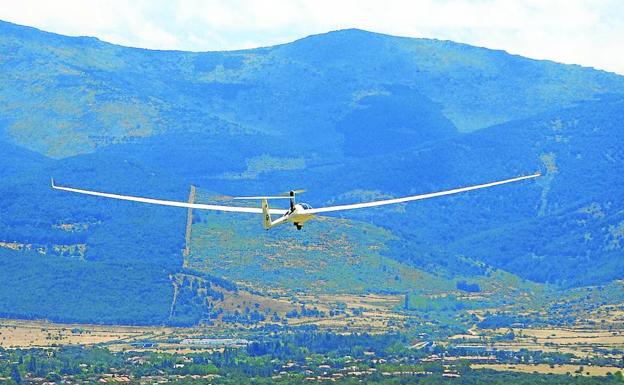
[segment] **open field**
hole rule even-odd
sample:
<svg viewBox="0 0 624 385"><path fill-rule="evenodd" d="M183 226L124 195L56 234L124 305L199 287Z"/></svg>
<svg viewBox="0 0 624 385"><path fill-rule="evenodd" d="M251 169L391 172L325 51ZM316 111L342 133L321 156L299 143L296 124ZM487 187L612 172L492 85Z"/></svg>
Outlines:
<svg viewBox="0 0 624 385"><path fill-rule="evenodd" d="M283 318L287 318L285 322L292 326L313 324L323 328L335 330L347 327L354 331L378 333L385 332L401 326L406 316L397 312L404 300L404 296L398 295L364 294L298 294L292 295L278 291L267 292L268 295L260 295L239 289L236 293L224 291L225 299L216 306L230 312L241 311L247 307L256 308L262 312L270 314L274 312ZM214 325L225 328L231 328L232 325L223 324L220 319L214 319ZM294 317L286 317L287 312L298 311L300 316ZM302 310L305 306L308 311L319 312L319 314L304 314ZM275 323L275 321L268 319L264 322Z"/></svg>
<svg viewBox="0 0 624 385"><path fill-rule="evenodd" d="M456 335L450 338L454 345L466 347L484 347L492 349L516 351L523 349L534 351L569 353L579 357L602 355L597 350L624 349L624 329L603 330L599 328L593 329L584 326L582 327L558 328L528 328L510 329L506 328L496 329L471 329L469 333ZM500 338L513 330L513 339Z"/></svg>
<svg viewBox="0 0 624 385"><path fill-rule="evenodd" d="M134 350L139 351L151 350L184 352L207 350L215 350L210 348L192 347L175 342L187 338L204 338L207 332L216 330L198 327L192 328L144 327L107 325L63 324L57 324L44 321L12 320L1 319L0 324L0 347L9 349L16 348L54 347L64 345L104 345L112 351ZM143 346L146 341L154 342L154 346Z"/></svg>
<svg viewBox="0 0 624 385"><path fill-rule="evenodd" d="M324 311L328 314L333 310L339 313L323 319L292 319L288 321L290 325L308 324L312 323L324 328L335 330L347 327L352 331L364 331L372 333L387 332L401 327L406 318L406 315L399 314L396 310L402 303L405 297L397 295L363 294L321 294L297 296L299 300L305 302L307 307L315 307Z"/></svg>
<svg viewBox="0 0 624 385"><path fill-rule="evenodd" d="M617 347L624 347L624 330L596 330L583 328L563 329L539 329L519 329L518 334L524 337L537 339L541 343L553 343L557 345L605 345Z"/></svg>
<svg viewBox="0 0 624 385"><path fill-rule="evenodd" d="M510 371L526 373L533 373L535 372L545 374L565 374L589 376L604 376L609 373L613 374L623 369L616 367L583 366L582 374L579 370L581 366L575 365L555 365L551 366L547 364L536 364L532 365L528 364L515 364L511 365L507 364L471 364L471 369L490 369L500 371Z"/></svg>
<svg viewBox="0 0 624 385"><path fill-rule="evenodd" d="M60 324L43 321L17 320L0 319L0 348L48 347L77 344L85 345L104 344L114 351L145 349L172 350L181 351L189 348L172 341L188 338L199 338L213 335L246 333L255 327L271 321L262 322L257 325L244 326L224 323L216 319L214 325L188 328L74 324ZM242 311L246 308L270 309L283 317L287 311L297 310L301 313L301 304L305 304L305 308L323 312L324 316L303 315L287 318L288 324L292 326L313 324L327 330L340 331L347 328L351 331L380 333L399 328L405 320L405 316L398 313L394 310L402 302L402 297L394 295L330 295L287 297L277 296L273 298L254 294L240 289L237 293L229 293L218 306L228 311ZM141 347L139 341L152 341L157 343L156 347ZM193 350L206 350L200 347Z"/></svg>
<svg viewBox="0 0 624 385"><path fill-rule="evenodd" d="M344 302L348 308L362 308L368 310L385 311L389 311L401 305L405 296L395 295L369 294L363 295L357 295L339 294L333 295L325 294L321 294L317 296L302 296L303 301L312 298L318 298L319 301L328 303Z"/></svg>
<svg viewBox="0 0 624 385"><path fill-rule="evenodd" d="M571 353L577 356L593 355L596 349L624 349L624 332L621 330L594 330L583 328L540 328L538 329L519 329L515 331L516 336L513 341L507 342L497 342L493 345L499 349L507 349L514 350L522 348L530 350L557 351L565 353ZM499 330L499 334L507 331Z"/></svg>
<svg viewBox="0 0 624 385"><path fill-rule="evenodd" d="M82 344L96 344L117 341L132 341L138 339L150 338L156 336L171 333L174 329L164 328L121 326L83 325L75 324L56 324L43 321L0 320L0 347L6 348L29 347L47 347L59 345Z"/></svg>

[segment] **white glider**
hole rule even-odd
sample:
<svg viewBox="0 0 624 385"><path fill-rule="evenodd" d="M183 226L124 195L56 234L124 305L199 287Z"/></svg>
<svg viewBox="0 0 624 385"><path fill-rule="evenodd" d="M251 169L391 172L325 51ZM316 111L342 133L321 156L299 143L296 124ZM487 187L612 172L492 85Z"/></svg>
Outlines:
<svg viewBox="0 0 624 385"><path fill-rule="evenodd" d="M246 207L215 205L184 202L123 195L95 191L55 185L53 178L51 182L53 189L108 198L122 200L139 202L159 205L217 211L263 214L263 227L268 230L273 227L290 221L300 230L304 223L314 218L315 214L338 211L372 207L402 203L460 193L524 180L539 177L540 173L487 183L448 190L418 195L360 203L314 208L305 203L296 204L295 199L296 194L304 190L291 190L288 195L240 197L233 199L261 200L261 207ZM271 199L290 199L290 209L270 209L267 201ZM271 219L271 214L280 215L275 221Z"/></svg>

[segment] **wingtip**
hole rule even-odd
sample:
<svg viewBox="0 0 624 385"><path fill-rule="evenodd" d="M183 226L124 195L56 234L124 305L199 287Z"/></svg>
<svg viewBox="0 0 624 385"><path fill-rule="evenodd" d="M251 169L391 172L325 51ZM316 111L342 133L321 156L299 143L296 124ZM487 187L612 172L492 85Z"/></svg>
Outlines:
<svg viewBox="0 0 624 385"><path fill-rule="evenodd" d="M51 188L55 189L54 188L56 187L54 182L54 178L52 177L50 178L51 182Z"/></svg>

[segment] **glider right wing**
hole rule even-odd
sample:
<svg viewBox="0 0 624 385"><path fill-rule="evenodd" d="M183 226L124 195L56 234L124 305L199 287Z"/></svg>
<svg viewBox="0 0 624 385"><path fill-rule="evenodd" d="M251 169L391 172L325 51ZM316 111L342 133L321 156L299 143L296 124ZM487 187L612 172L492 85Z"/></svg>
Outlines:
<svg viewBox="0 0 624 385"><path fill-rule="evenodd" d="M503 184L515 182L540 176L540 172L532 175L524 176L493 182L477 185L459 188L443 191L399 198L352 204L341 205L317 208L306 210L306 213L314 214L337 211L373 207L392 204L402 203L412 201L425 199L454 194L468 191L490 187Z"/></svg>

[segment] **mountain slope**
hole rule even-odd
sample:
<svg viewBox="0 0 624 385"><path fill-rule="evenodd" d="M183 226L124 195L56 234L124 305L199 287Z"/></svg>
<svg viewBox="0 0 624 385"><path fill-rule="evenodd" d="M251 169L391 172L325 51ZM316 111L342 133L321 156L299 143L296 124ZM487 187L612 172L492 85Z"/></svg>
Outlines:
<svg viewBox="0 0 624 385"><path fill-rule="evenodd" d="M509 277L531 280L534 287L602 284L621 277L622 234L621 177L624 158L620 123L623 119L624 77L592 69L534 60L452 42L394 37L357 30L347 30L312 36L284 45L242 51L197 53L154 51L120 47L91 38L70 38L0 21L0 230L3 272L15 285L0 289L0 313L17 317L47 317L67 321L192 324L214 316L209 282L229 286L231 281L263 290L333 292L447 292L463 279L478 281L483 287L502 287ZM190 257L183 258L185 210L103 200L50 190L49 179L53 175L59 183L121 193L186 200L189 184L199 185L203 201L224 201L223 195L269 194L306 186L309 192L300 197L316 206L429 192L531 173L540 168L546 174L539 180L405 205L337 214L339 218L309 223L301 233L284 227L265 235L258 218L202 213L195 217ZM52 309L36 299L44 292L59 300L73 294L81 307L94 310L82 315L69 308ZM171 311L178 288L183 293L178 308ZM67 282L86 278L79 292ZM147 300L144 313L127 311ZM113 303L125 293L123 307Z"/></svg>

